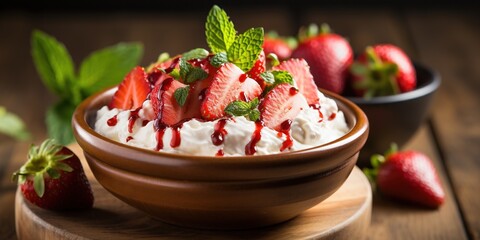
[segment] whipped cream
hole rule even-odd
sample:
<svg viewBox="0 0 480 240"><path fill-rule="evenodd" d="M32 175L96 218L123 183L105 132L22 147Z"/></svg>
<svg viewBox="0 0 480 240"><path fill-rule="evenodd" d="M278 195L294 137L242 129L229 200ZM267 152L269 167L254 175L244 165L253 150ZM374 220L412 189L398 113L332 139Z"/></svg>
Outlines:
<svg viewBox="0 0 480 240"><path fill-rule="evenodd" d="M321 145L337 139L347 133L349 129L344 118L343 112L339 111L334 100L325 97L322 93L318 92L320 99L320 108L311 107L303 109L291 123L287 132L279 132L249 120L244 117L234 117L209 121L192 119L174 127L166 127L159 129L155 127L155 115L149 99L145 101L140 109L134 110L109 109L106 105L98 111L94 129L103 136L127 145L159 151L193 155L218 156L262 155L303 149Z"/></svg>

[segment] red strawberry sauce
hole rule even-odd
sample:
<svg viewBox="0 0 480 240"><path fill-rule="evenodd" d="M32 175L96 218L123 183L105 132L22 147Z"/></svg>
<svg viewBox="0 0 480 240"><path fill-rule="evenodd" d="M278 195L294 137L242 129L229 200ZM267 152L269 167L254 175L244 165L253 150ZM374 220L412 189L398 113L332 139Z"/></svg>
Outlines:
<svg viewBox="0 0 480 240"><path fill-rule="evenodd" d="M181 142L180 128L182 127L182 124L178 124L180 125L173 126L172 129L172 136L170 144L171 147L174 148L179 146Z"/></svg>
<svg viewBox="0 0 480 240"><path fill-rule="evenodd" d="M245 81L247 78L248 77L247 74L245 74L245 73L241 75L239 79L239 80L241 83L245 82Z"/></svg>
<svg viewBox="0 0 480 240"><path fill-rule="evenodd" d="M118 121L117 119L117 115L114 115L113 117L107 120L107 125L111 127L115 126L116 125Z"/></svg>
<svg viewBox="0 0 480 240"><path fill-rule="evenodd" d="M133 131L134 124L139 117L139 114L138 114L141 108L142 107L135 109L130 112L128 128L129 133L132 133Z"/></svg>
<svg viewBox="0 0 480 240"><path fill-rule="evenodd" d="M224 151L221 149L220 148L216 154L217 157L221 157L224 156Z"/></svg>
<svg viewBox="0 0 480 240"><path fill-rule="evenodd" d="M226 120L228 119L221 119L215 124L213 133L211 136L212 143L217 146L223 144L225 136L227 133L227 132L224 128L226 124Z"/></svg>
<svg viewBox="0 0 480 240"><path fill-rule="evenodd" d="M289 90L289 94L292 96L296 95L299 91L297 88L293 87L292 86Z"/></svg>
<svg viewBox="0 0 480 240"><path fill-rule="evenodd" d="M162 149L163 149L163 138L165 131L167 127L165 124L161 123L159 119L156 119L154 123L154 127L156 131L156 137L157 145L155 150L158 151Z"/></svg>
<svg viewBox="0 0 480 240"><path fill-rule="evenodd" d="M334 120L336 116L336 113L335 112L331 114L328 119L330 121Z"/></svg>
<svg viewBox="0 0 480 240"><path fill-rule="evenodd" d="M282 144L280 151L285 151L283 150L288 149L293 146L293 141L290 134L291 124L292 126L292 120L288 119L281 123L281 128L280 132L286 135L286 139Z"/></svg>
<svg viewBox="0 0 480 240"><path fill-rule="evenodd" d="M310 105L310 107L318 111L320 120L318 121L321 122L323 121L323 114L320 109L321 107L319 103L314 104Z"/></svg>
<svg viewBox="0 0 480 240"><path fill-rule="evenodd" d="M263 125L261 121L256 121L255 124L255 130L252 135L250 142L245 146L245 154L248 155L252 155L256 153L256 144L260 141L261 137L261 131L263 127Z"/></svg>

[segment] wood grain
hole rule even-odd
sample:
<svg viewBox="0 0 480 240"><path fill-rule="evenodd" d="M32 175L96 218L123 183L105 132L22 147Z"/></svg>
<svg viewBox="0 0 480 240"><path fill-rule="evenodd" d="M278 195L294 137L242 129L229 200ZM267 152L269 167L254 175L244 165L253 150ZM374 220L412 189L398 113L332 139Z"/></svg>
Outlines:
<svg viewBox="0 0 480 240"><path fill-rule="evenodd" d="M419 53L423 60L439 71L442 76L443 82L436 99L436 106L433 110L433 125L444 162L453 186L461 212L465 220L468 233L472 239L480 239L480 198L478 192L480 180L480 97L480 67L480 35L478 29L480 21L476 12L438 12L425 14L421 12L412 12L409 17L409 24L413 30Z"/></svg>
<svg viewBox="0 0 480 240"><path fill-rule="evenodd" d="M478 8L467 9L438 7L417 9L406 6L400 9L386 6L371 8L347 8L293 3L272 8L263 6L257 9L229 7L228 11L240 31L252 26L265 26L267 30L277 29L281 35L296 34L298 26L313 22L328 22L335 32L347 36L355 51L359 51L370 43L389 42L398 44L413 58L439 71L443 80L434 105L430 122L417 133L406 147L424 151L432 157L439 169L448 194L447 204L435 212L423 211L396 203L377 195L374 199L372 223L369 229L369 239L442 239L443 234L454 239L480 239L480 201L477 193L480 180L480 151L478 147L480 131L479 91L480 42ZM205 44L202 31L205 12L191 10L187 12L155 11L142 12L114 11L71 11L66 13L53 10L46 13L33 9L26 11L0 11L0 32L4 33L0 39L0 104L12 110L25 120L34 137L31 142L40 143L46 136L44 116L47 106L57 100L45 89L38 76L31 61L29 38L32 30L36 28L46 31L65 43L77 64L93 50L122 41L139 41L145 44L145 54L141 64L145 65L156 59L160 52L167 51L173 54ZM4 137L0 137L0 182L0 239L15 239L14 218L14 207L15 184L10 181L11 173L25 161L26 150L30 142L18 144ZM177 18L177 14L182 14L182 19Z"/></svg>
<svg viewBox="0 0 480 240"><path fill-rule="evenodd" d="M120 239L142 238L151 239L155 238L168 239L202 238L215 239L235 238L240 239L324 239L328 238L349 239L349 236L366 237L371 215L371 190L368 181L359 169L355 168L351 175L336 193L320 204L308 210L301 215L289 221L275 226L252 230L232 231L211 231L183 228L165 224L154 219L122 202L109 193L96 182L84 159L82 159L87 175L90 179L96 200L93 210L81 212L54 212L38 208L24 201L20 191L17 191L15 208L17 236L21 239L34 239L41 236L47 239L105 239L109 238ZM83 155L77 145L71 149L79 155Z"/></svg>

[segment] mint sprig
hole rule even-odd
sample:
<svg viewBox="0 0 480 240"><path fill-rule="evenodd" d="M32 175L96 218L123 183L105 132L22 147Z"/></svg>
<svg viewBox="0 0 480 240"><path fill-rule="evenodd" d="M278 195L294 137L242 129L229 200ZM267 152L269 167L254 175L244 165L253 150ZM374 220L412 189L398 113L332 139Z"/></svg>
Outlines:
<svg viewBox="0 0 480 240"><path fill-rule="evenodd" d="M206 71L199 67L195 67L182 57L179 62L180 70L179 75L180 73L180 78L186 83L192 83L198 80L202 80L206 78L208 74Z"/></svg>
<svg viewBox="0 0 480 240"><path fill-rule="evenodd" d="M227 52L228 60L236 65L241 69L246 72L250 70L253 66L257 59L262 49L263 42L264 36L264 32L263 28L251 28L244 33L240 35L236 38L234 42Z"/></svg>
<svg viewBox="0 0 480 240"><path fill-rule="evenodd" d="M223 10L216 5L214 5L208 14L205 26L206 30L206 37L207 43L213 53L225 52L228 50L235 40L236 32L233 22L229 20L229 17L224 10Z"/></svg>
<svg viewBox="0 0 480 240"><path fill-rule="evenodd" d="M225 113L226 113L232 116L246 116L249 120L254 121L258 120L260 116L260 113L257 107L259 103L259 98L255 98L248 102L246 101L237 100L233 101L227 105L228 106L224 109Z"/></svg>
<svg viewBox="0 0 480 240"><path fill-rule="evenodd" d="M283 83L287 83L291 85L295 85L294 84L293 76L287 71L281 70L276 70L272 71L268 71L261 74L260 73L260 77L263 79L267 86L265 88L263 93L264 95L267 93L276 86Z"/></svg>
<svg viewBox="0 0 480 240"><path fill-rule="evenodd" d="M65 145L74 141L73 134L71 127L71 120L72 114L76 106L87 97L94 93L106 88L119 84L128 71L137 65L143 53L143 46L138 43L122 43L99 50L92 53L85 59L81 62L78 74L76 74L74 64L68 51L64 45L53 37L39 30L35 30L32 34L31 43L33 61L43 83L52 93L59 97L59 101L48 109L46 117L47 129L50 137L56 139L59 144Z"/></svg>
<svg viewBox="0 0 480 240"><path fill-rule="evenodd" d="M252 28L240 35L236 36L236 31L233 24L229 19L228 15L215 4L210 11L207 17L206 25L206 37L207 43L211 49L212 52L216 54L222 53L226 53L228 61L233 63L246 72L251 69L258 58L262 48L264 37L264 32L263 28ZM219 62L214 62L217 67L222 64Z"/></svg>

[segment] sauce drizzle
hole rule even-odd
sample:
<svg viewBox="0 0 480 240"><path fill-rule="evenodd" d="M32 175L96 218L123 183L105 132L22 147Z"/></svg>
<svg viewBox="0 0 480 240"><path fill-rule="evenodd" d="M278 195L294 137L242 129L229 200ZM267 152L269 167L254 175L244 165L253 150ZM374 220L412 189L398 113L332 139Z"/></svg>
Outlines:
<svg viewBox="0 0 480 240"><path fill-rule="evenodd" d="M256 144L260 141L261 137L261 131L263 127L263 125L261 121L259 120L255 122L255 130L252 135L251 140L250 140L245 147L245 154L248 155L252 155L256 153Z"/></svg>
<svg viewBox="0 0 480 240"><path fill-rule="evenodd" d="M225 136L227 133L227 132L224 128L226 124L226 120L228 119L221 119L215 124L213 133L211 136L212 143L217 146L223 144Z"/></svg>

